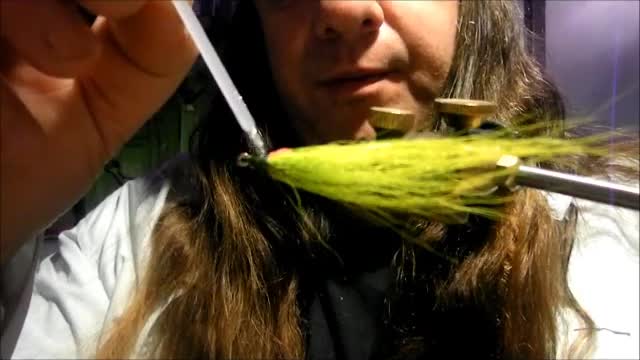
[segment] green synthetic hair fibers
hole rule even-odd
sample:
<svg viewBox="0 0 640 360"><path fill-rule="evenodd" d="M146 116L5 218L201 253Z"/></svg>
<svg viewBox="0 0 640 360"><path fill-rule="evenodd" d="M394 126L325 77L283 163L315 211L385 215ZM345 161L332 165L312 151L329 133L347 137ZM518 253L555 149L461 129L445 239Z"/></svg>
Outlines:
<svg viewBox="0 0 640 360"><path fill-rule="evenodd" d="M390 219L396 214L415 215L450 222L457 222L471 214L495 218L500 216L500 206L510 199L509 191L495 191L517 168L500 168L495 165L503 155L517 156L528 164L578 154L595 152L588 139L574 140L545 137L521 138L507 138L498 133L465 136L385 140L321 145L282 150L271 153L262 164L271 177L292 187L322 196L366 211L379 217Z"/></svg>

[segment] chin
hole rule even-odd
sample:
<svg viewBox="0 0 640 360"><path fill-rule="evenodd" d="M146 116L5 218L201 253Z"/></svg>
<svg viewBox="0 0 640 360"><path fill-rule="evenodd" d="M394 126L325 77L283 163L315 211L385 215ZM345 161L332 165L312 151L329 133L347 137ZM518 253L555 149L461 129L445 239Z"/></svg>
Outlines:
<svg viewBox="0 0 640 360"><path fill-rule="evenodd" d="M335 135L337 135L335 140L375 140L376 136L375 130L368 121L370 114L370 106L365 106L367 107L358 108L351 112L340 117L340 119L334 122L334 129L338 129Z"/></svg>
<svg viewBox="0 0 640 360"><path fill-rule="evenodd" d="M369 110L357 113L343 114L340 116L324 117L307 117L308 121L298 124L306 126L299 126L297 131L302 132L306 145L321 144L338 141L363 140L376 140L376 134L374 129L367 120L369 114Z"/></svg>
<svg viewBox="0 0 640 360"><path fill-rule="evenodd" d="M320 143L325 143L339 141L350 141L354 140L359 141L374 140L376 139L376 135L375 131L371 125L366 121L355 128L344 128L339 130L335 132L327 133L322 137L325 141L320 141Z"/></svg>
<svg viewBox="0 0 640 360"><path fill-rule="evenodd" d="M376 133L373 127L367 121L363 123L363 124L354 135L353 139L358 140L375 140L376 138Z"/></svg>

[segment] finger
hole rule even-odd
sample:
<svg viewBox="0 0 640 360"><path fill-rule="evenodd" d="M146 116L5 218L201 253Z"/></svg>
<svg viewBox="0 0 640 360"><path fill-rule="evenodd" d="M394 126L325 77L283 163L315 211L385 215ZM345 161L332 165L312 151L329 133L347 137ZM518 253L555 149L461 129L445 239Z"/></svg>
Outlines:
<svg viewBox="0 0 640 360"><path fill-rule="evenodd" d="M186 30L171 1L148 1L143 8L132 16L110 23L110 31L117 45L126 57L146 72L161 75L173 73L177 69L183 68L185 63L191 63L197 52Z"/></svg>
<svg viewBox="0 0 640 360"><path fill-rule="evenodd" d="M0 198L0 241L0 248L2 252L0 256L0 264L4 263L21 244L19 239L24 236L29 224L24 215L17 216L15 206L20 203L20 191L17 187L19 181L17 175L24 175L24 170L29 170L24 165L20 166L20 149L18 137L14 127L22 122L17 121L17 117L28 117L28 112L18 100L14 93L0 80L0 101L2 105L0 109L0 187L2 191ZM15 176L8 176L9 173L16 171L20 173ZM22 126L32 126L33 123L26 122Z"/></svg>
<svg viewBox="0 0 640 360"><path fill-rule="evenodd" d="M63 129L52 128L38 121L20 98L5 82L0 79L0 153L0 188L2 192L0 199L0 263L5 260L20 246L21 242L46 226L53 218L75 202L88 188L97 172L97 168L87 169L86 151L78 151L85 142L92 140L90 136L73 134L80 126L76 123Z"/></svg>
<svg viewBox="0 0 640 360"><path fill-rule="evenodd" d="M18 0L1 0L0 5L0 35L9 46L2 51L15 51L38 69L50 75L62 77L71 77L88 69L99 53L99 45L90 29L84 22L73 3L56 0L39 1L35 2Z"/></svg>
<svg viewBox="0 0 640 360"><path fill-rule="evenodd" d="M79 0L79 3L88 10L94 14L103 16L110 19L121 19L132 15L139 11L146 3L148 1L140 0L127 0L123 1L105 0Z"/></svg>
<svg viewBox="0 0 640 360"><path fill-rule="evenodd" d="M197 50L186 33L182 24L171 3L167 1L153 1L145 5L140 11L129 17L113 22L100 17L93 28L104 45L102 54L90 76L82 77L80 81L85 99L105 145L105 152L112 154L158 109L175 90L193 64L197 55Z"/></svg>

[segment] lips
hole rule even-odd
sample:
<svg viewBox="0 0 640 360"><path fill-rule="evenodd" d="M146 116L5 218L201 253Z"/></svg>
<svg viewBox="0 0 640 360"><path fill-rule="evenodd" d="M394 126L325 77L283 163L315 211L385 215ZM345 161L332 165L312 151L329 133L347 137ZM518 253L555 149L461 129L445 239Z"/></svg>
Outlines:
<svg viewBox="0 0 640 360"><path fill-rule="evenodd" d="M390 71L383 69L355 69L335 73L324 78L317 83L322 87L338 95L353 95L364 94L373 89L377 83L379 83L390 75Z"/></svg>

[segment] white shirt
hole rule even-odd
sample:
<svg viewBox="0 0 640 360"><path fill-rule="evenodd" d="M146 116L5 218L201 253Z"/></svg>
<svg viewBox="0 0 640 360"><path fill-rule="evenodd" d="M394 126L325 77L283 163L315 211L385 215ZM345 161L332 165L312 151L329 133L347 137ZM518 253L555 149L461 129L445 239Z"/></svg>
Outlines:
<svg viewBox="0 0 640 360"><path fill-rule="evenodd" d="M27 303L24 314L4 314L11 317L8 326L18 338L14 348L8 342L16 336L2 336L2 358L88 358L95 352L95 343L109 327L110 321L123 312L142 272L149 247L149 237L166 200L169 184L165 182L157 186L149 186L145 180L139 179L128 183L111 195L72 229L61 234L57 251L41 260L33 270L33 286L26 282L25 289ZM576 201L582 212L578 220L575 246L570 263L569 276L570 285L577 299L594 320L598 328L594 358L607 359L640 359L639 336L639 212L583 201ZM551 194L548 198L557 217L561 217L572 200L566 196ZM569 321L560 343L565 343L578 334L578 323Z"/></svg>

